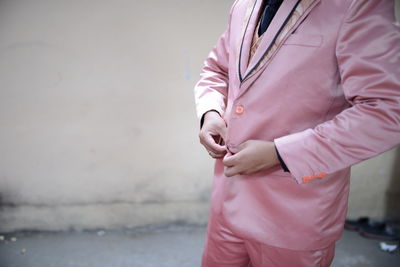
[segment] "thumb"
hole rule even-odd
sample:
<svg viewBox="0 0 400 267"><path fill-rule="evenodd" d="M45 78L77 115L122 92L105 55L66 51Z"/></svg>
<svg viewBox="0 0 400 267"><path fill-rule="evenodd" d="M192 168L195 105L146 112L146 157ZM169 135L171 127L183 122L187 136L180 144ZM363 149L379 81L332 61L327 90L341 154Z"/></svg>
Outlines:
<svg viewBox="0 0 400 267"><path fill-rule="evenodd" d="M227 128L225 124L224 126L219 129L219 133L223 140L226 140Z"/></svg>
<svg viewBox="0 0 400 267"><path fill-rule="evenodd" d="M243 143L237 146L229 146L228 149L232 154L235 154L239 152L245 148L245 143Z"/></svg>
<svg viewBox="0 0 400 267"><path fill-rule="evenodd" d="M223 140L225 141L226 140L227 128L225 121L221 118L221 120L218 124L218 126L214 128L214 129L222 139Z"/></svg>

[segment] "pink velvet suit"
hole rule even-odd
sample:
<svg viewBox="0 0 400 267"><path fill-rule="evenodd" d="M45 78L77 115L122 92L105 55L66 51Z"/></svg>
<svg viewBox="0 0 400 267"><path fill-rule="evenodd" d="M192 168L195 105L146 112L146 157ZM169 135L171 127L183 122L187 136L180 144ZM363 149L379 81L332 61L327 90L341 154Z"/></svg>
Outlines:
<svg viewBox="0 0 400 267"><path fill-rule="evenodd" d="M207 59L199 81L195 88L197 111L199 117L209 110L217 110L227 122L226 144L236 146L247 140L272 140L291 173L287 173L278 167L250 175L239 175L230 178L224 177L222 160L216 160L211 200L212 204L210 222L222 220L224 227L239 237L275 247L293 250L316 250L330 247L341 236L348 203L350 166L388 150L400 143L400 32L394 23L393 0L284 0L268 29L261 38L253 56L250 52L262 0L237 0L231 9L228 26Z"/></svg>

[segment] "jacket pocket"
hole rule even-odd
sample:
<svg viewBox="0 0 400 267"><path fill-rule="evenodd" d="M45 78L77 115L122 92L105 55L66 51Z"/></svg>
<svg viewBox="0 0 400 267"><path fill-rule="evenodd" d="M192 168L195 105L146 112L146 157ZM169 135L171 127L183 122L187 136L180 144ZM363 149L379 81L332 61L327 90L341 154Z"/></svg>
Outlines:
<svg viewBox="0 0 400 267"><path fill-rule="evenodd" d="M323 37L322 35L314 34L304 34L292 33L286 40L283 44L284 45L293 45L304 46L315 47L319 47L322 45L323 41Z"/></svg>

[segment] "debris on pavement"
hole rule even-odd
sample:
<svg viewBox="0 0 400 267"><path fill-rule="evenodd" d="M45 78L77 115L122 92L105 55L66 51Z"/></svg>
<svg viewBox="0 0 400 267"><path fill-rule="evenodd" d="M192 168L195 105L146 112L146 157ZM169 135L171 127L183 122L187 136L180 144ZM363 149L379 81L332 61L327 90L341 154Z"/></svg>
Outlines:
<svg viewBox="0 0 400 267"><path fill-rule="evenodd" d="M398 247L398 245L396 244L389 244L385 242L380 242L380 246L381 250L388 252L394 252Z"/></svg>
<svg viewBox="0 0 400 267"><path fill-rule="evenodd" d="M97 235L100 236L104 236L105 235L105 231L101 230L97 232Z"/></svg>

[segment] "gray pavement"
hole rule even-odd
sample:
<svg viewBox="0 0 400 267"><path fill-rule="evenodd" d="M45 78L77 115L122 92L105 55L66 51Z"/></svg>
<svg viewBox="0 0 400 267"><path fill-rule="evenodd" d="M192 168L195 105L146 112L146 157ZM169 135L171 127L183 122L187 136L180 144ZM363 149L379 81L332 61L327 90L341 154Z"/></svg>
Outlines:
<svg viewBox="0 0 400 267"><path fill-rule="evenodd" d="M21 232L4 235L5 240L0 240L0 267L173 267L191 267L200 266L200 257L204 242L205 228L194 226L179 226L174 225L170 226L104 231L38 232ZM342 239L338 242L333 267L367 267L371 266L386 267L400 267L400 255L398 251L392 254L379 250L379 241L360 237L357 233L345 231Z"/></svg>

